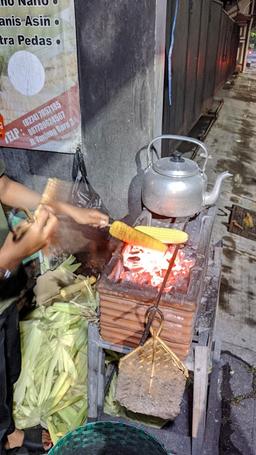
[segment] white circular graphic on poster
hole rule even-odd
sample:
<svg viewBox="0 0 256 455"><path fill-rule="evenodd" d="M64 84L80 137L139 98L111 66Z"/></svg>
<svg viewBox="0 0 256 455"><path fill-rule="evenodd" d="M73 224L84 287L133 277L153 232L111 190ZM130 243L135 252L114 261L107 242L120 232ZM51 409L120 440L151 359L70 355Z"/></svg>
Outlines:
<svg viewBox="0 0 256 455"><path fill-rule="evenodd" d="M18 51L12 55L9 61L8 66L8 74L10 81L16 90L23 95L27 96L31 96L35 95L39 93L43 87L45 82L45 71L43 66L41 62L38 57L34 54L30 52L26 51Z"/></svg>

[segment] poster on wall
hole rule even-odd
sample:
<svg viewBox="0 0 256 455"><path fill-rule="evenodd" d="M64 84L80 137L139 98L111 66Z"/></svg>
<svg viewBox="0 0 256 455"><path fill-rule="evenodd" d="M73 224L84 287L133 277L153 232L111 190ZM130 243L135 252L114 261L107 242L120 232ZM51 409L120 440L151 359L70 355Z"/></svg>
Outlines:
<svg viewBox="0 0 256 455"><path fill-rule="evenodd" d="M0 147L6 147L53 151L65 153L73 153L81 140L81 128L77 60L74 0L0 0L0 106L1 124Z"/></svg>

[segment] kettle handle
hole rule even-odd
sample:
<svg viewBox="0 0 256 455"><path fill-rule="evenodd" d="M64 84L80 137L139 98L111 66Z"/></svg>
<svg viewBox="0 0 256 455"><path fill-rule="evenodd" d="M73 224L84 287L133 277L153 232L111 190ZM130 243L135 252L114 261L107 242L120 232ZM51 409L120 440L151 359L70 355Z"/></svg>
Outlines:
<svg viewBox="0 0 256 455"><path fill-rule="evenodd" d="M189 137L185 136L175 135L162 135L154 138L149 144L147 150L148 159L149 165L153 164L152 157L151 148L155 141L163 139L170 139L174 140L190 142L195 144L202 148L204 152L203 158L204 156L205 160L205 161L203 165L202 170L204 173L208 158L208 152L206 146L200 141L194 138Z"/></svg>

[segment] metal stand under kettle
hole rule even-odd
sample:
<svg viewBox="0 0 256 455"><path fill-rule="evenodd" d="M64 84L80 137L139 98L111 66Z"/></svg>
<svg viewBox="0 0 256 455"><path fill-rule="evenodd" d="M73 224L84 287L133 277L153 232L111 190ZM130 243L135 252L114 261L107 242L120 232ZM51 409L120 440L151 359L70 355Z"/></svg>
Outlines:
<svg viewBox="0 0 256 455"><path fill-rule="evenodd" d="M212 205L216 203L219 196L222 182L225 178L233 176L227 171L218 175L214 186L211 192L206 192L207 180L205 169L208 158L208 152L206 146L200 141L196 139L184 136L172 135L163 135L155 138L150 142L147 150L149 165L145 170L142 185L142 200L144 205L151 211L159 215L170 217L183 217L192 216L199 212L206 206ZM202 170L195 161L182 157L181 152L175 152L170 156L153 161L152 150L152 146L156 141L163 139L167 139L190 142L199 146L203 151L202 155L205 159Z"/></svg>

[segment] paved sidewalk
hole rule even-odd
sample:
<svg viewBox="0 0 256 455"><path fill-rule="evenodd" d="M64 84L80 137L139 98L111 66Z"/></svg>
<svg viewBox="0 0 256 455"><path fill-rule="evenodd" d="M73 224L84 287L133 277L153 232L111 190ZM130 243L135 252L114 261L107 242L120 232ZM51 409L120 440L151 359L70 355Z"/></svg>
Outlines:
<svg viewBox="0 0 256 455"><path fill-rule="evenodd" d="M222 416L220 453L234 455L256 455L256 449L256 268L256 242L228 232L226 224L228 220L230 212L229 208L234 204L256 211L256 70L248 70L245 74L239 75L229 89L223 89L218 97L224 98L224 104L220 112L219 117L209 134L206 141L211 155L207 168L207 172L209 184L213 184L218 173L228 170L233 174L233 178L224 181L221 196L218 203L219 210L214 228L214 240L223 239L222 278L218 316L216 330L217 335L222 341L222 367L223 379L221 392L222 396Z"/></svg>
<svg viewBox="0 0 256 455"><path fill-rule="evenodd" d="M222 383L221 387L222 405L222 416L220 440L220 455L224 454L237 455L256 455L256 369L251 366L239 358L227 352L223 352L221 357L222 363Z"/></svg>

